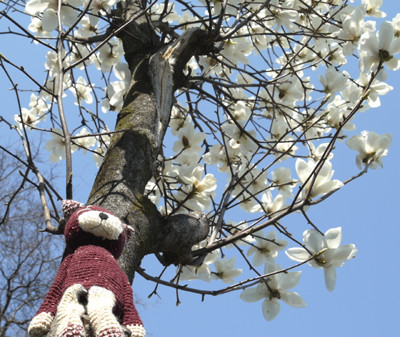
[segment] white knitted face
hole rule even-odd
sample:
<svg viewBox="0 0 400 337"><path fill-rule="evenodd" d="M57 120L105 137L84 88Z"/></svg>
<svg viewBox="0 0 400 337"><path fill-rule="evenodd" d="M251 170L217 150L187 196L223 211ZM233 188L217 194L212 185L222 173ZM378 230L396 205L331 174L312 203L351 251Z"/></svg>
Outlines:
<svg viewBox="0 0 400 337"><path fill-rule="evenodd" d="M91 210L83 212L78 218L79 226L85 231L90 233L98 237L101 237L105 239L116 240L123 231L124 229L123 225L119 218L113 215L95 210Z"/></svg>

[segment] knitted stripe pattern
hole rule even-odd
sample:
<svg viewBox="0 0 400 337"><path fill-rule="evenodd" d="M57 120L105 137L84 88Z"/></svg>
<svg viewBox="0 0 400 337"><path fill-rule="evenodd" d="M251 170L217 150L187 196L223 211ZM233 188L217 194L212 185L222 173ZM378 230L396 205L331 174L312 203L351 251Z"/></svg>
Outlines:
<svg viewBox="0 0 400 337"><path fill-rule="evenodd" d="M69 218L78 208L86 207L85 206L85 205L79 202L72 200L63 200L62 203L62 209L64 216L64 218L67 222Z"/></svg>
<svg viewBox="0 0 400 337"><path fill-rule="evenodd" d="M58 337L86 337L86 335L84 327L81 325L69 324L65 330L59 335L56 336Z"/></svg>
<svg viewBox="0 0 400 337"><path fill-rule="evenodd" d="M112 328L104 330L98 335L96 336L100 337L125 337L123 330L119 329Z"/></svg>
<svg viewBox="0 0 400 337"><path fill-rule="evenodd" d="M146 332L143 326L141 325L128 325L127 328L131 333L131 337L144 337L146 336Z"/></svg>
<svg viewBox="0 0 400 337"><path fill-rule="evenodd" d="M80 296L86 293L85 288L80 284L75 284L65 290L59 304L57 308L57 312L55 317L56 323L57 328L56 333L57 336L61 336L67 332L71 333L75 328L79 330L84 330L81 318L85 312L85 308L79 301ZM81 329L77 327L81 325Z"/></svg>

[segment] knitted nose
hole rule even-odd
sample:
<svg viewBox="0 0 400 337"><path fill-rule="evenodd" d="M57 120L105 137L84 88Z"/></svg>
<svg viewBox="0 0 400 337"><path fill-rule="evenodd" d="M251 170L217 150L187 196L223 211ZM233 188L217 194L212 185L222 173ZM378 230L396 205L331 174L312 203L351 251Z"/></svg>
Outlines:
<svg viewBox="0 0 400 337"><path fill-rule="evenodd" d="M99 213L99 216L101 220L107 220L108 219L108 215L104 213Z"/></svg>

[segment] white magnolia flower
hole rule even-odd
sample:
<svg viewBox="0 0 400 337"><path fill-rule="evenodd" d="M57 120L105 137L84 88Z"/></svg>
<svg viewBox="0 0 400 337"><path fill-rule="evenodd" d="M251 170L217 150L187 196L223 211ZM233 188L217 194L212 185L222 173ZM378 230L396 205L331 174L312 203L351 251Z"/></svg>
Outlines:
<svg viewBox="0 0 400 337"><path fill-rule="evenodd" d="M176 163L180 164L181 165L185 165L189 166L193 165L193 163L198 163L201 157L201 153L199 151L197 152L191 151L193 152L188 151L184 151L178 155L175 159Z"/></svg>
<svg viewBox="0 0 400 337"><path fill-rule="evenodd" d="M89 8L93 14L98 14L100 13L104 14L109 12L111 8L117 1L118 0L85 0L83 4L84 9L85 8L89 6Z"/></svg>
<svg viewBox="0 0 400 337"><path fill-rule="evenodd" d="M284 196L289 198L293 197L292 189L296 186L298 181L293 179L291 176L291 172L290 168L280 167L275 170L276 171L271 172L271 179L273 183L271 190L272 189L277 188L280 194Z"/></svg>
<svg viewBox="0 0 400 337"><path fill-rule="evenodd" d="M190 122L191 124L191 118L183 107L179 105L177 105L172 107L170 120L169 125L173 134L176 135L178 131L182 128L186 127Z"/></svg>
<svg viewBox="0 0 400 337"><path fill-rule="evenodd" d="M310 150L310 154L311 158L315 161L319 161L321 159L325 152L329 144L330 143L325 143L319 144L317 148L315 148L315 144L310 141L309 140L308 145ZM334 157L334 153L330 152L327 159L330 160Z"/></svg>
<svg viewBox="0 0 400 337"><path fill-rule="evenodd" d="M203 132L197 132L192 124L187 124L186 127L180 128L176 135L179 139L173 144L173 150L176 154L182 151L191 152L196 152L201 153L201 145L204 140L206 136Z"/></svg>
<svg viewBox="0 0 400 337"><path fill-rule="evenodd" d="M242 222L238 224L230 220L229 220L225 222L226 228L230 235L234 235L248 229L248 225L246 222ZM235 242L235 245L246 245L246 246L251 243L255 242L255 238L251 235L248 235L243 238ZM233 248L234 246L233 244L229 244L224 247L228 248Z"/></svg>
<svg viewBox="0 0 400 337"><path fill-rule="evenodd" d="M343 186L342 182L338 180L331 180L333 176L334 172L332 169L332 165L330 161L325 161L319 171L314 181L314 179L316 172L313 172L318 162L316 162L312 159L308 159L308 163L301 159L297 159L295 166L296 167L296 171L302 185L304 184L303 193L309 193L310 187L312 192L309 194L309 198L313 198L319 195L323 195L330 192L335 190ZM313 185L311 186L311 182Z"/></svg>
<svg viewBox="0 0 400 337"><path fill-rule="evenodd" d="M18 114L14 115L14 121L18 123L18 127L19 129L23 129L23 124L31 129L34 126L40 121L40 117L39 117L34 109L30 109L22 108L20 114Z"/></svg>
<svg viewBox="0 0 400 337"><path fill-rule="evenodd" d="M245 128L239 127L235 124L231 123L226 123L222 128L226 136L230 146L235 149L239 149L243 152L249 152L254 153L257 149L257 144L253 140L257 136L255 130L245 130Z"/></svg>
<svg viewBox="0 0 400 337"><path fill-rule="evenodd" d="M28 27L28 29L32 32L36 34L36 37L41 38L50 38L52 37L52 33L44 29L42 24L42 20L37 17L31 17L31 23ZM34 42L36 44L38 43L35 39Z"/></svg>
<svg viewBox="0 0 400 337"><path fill-rule="evenodd" d="M32 111L33 109L37 115L44 119L45 119L45 115L48 110L49 110L50 106L50 105L46 103L46 101L43 97L39 96L34 95L36 94L31 94L30 99L29 107Z"/></svg>
<svg viewBox="0 0 400 337"><path fill-rule="evenodd" d="M98 65L103 72L107 72L111 70L111 68L119 63L121 59L121 57L124 53L122 42L118 39L114 39L109 41L101 47L98 53Z"/></svg>
<svg viewBox="0 0 400 337"><path fill-rule="evenodd" d="M369 87L367 99L368 100L368 104L371 108L375 108L380 106L381 105L380 96L386 95L388 93L392 90L393 90L393 87L384 82L382 82L376 79L374 79L370 85ZM368 85L370 81L370 80L366 74L362 73L361 73L359 78L357 82L364 87Z"/></svg>
<svg viewBox="0 0 400 337"><path fill-rule="evenodd" d="M25 8L25 12L33 16L37 14L42 12L42 29L48 32L50 32L58 27L58 19L57 15L58 9L58 0L31 0L27 2ZM70 27L72 25L76 22L79 15L79 12L73 8L81 5L80 0L63 0L61 8L61 20L63 24Z"/></svg>
<svg viewBox="0 0 400 337"><path fill-rule="evenodd" d="M249 61L247 57L251 52L251 46L249 41L247 38L243 37L236 36L235 38L224 41L223 48L220 53L223 56L229 61L226 62L231 62L236 65L237 63L249 64Z"/></svg>
<svg viewBox="0 0 400 337"><path fill-rule="evenodd" d="M46 57L45 68L49 70L49 74L51 79L52 79L58 75L59 71L58 56L56 52L52 51L48 51L46 55ZM64 56L65 56L65 49L62 50L63 63L63 67L68 66L67 61ZM57 87L54 89L57 90Z"/></svg>
<svg viewBox="0 0 400 337"><path fill-rule="evenodd" d="M277 114L272 120L270 133L271 135L271 139L278 140L287 135L290 129L290 127L288 123L287 117L280 114Z"/></svg>
<svg viewBox="0 0 400 337"><path fill-rule="evenodd" d="M385 67L391 70L396 70L400 68L400 60L393 56L400 52L400 39L394 37L394 29L391 23L386 21L381 24L378 34L374 34L370 32L366 32L361 38L359 49L360 57L360 68L362 72L375 72L381 62L385 65Z"/></svg>
<svg viewBox="0 0 400 337"><path fill-rule="evenodd" d="M89 84L88 85L86 81L81 75L77 80L75 84L68 89L73 93L73 94L76 98L75 105L80 105L82 100L86 102L85 103L89 104L93 103L92 91L93 83Z"/></svg>
<svg viewBox="0 0 400 337"><path fill-rule="evenodd" d="M175 10L175 4L170 2L169 3L155 4L149 8L150 10L151 16L151 20L155 22L161 20L161 15L163 16L162 17L165 21L170 23L174 21L178 21L179 20L179 16L177 12Z"/></svg>
<svg viewBox="0 0 400 337"><path fill-rule="evenodd" d="M253 45L257 49L253 52L257 55L259 51L266 49L271 41L273 40L272 36L268 34L266 34L266 30L265 27L258 22L252 21L251 20L248 24L249 36L250 34Z"/></svg>
<svg viewBox="0 0 400 337"><path fill-rule="evenodd" d="M298 142L292 137L288 136L286 136L278 142L277 143L273 150L274 155L277 160L277 162L281 162L295 155L298 148L295 144Z"/></svg>
<svg viewBox="0 0 400 337"><path fill-rule="evenodd" d="M191 266L187 265L182 267L181 269L179 278L182 280L190 280L199 279L208 282L210 282L212 278L212 274L210 266L212 264L219 258L220 254L219 248L209 253L205 258L202 264L198 266ZM198 244L193 246L192 250L200 249L206 246L207 242L204 240Z"/></svg>
<svg viewBox="0 0 400 337"><path fill-rule="evenodd" d="M268 214L276 215L285 205L285 197L281 194L277 194L274 199L274 197L273 197L270 189L269 189L262 193L262 206L258 204L254 207L253 208L252 212L265 212L265 214L270 215Z"/></svg>
<svg viewBox="0 0 400 337"><path fill-rule="evenodd" d="M218 170L221 172L229 172L230 168L230 165L234 165L240 162L241 154L239 148L233 148L227 144L227 148L219 144L214 144L210 149L210 151L203 155L204 163L211 165L218 165Z"/></svg>
<svg viewBox="0 0 400 337"><path fill-rule="evenodd" d="M292 75L288 78L284 77L282 81L279 81L274 91L277 92L276 99L283 103L288 105L292 105L296 102L300 101L304 99L304 91L303 84L297 76Z"/></svg>
<svg viewBox="0 0 400 337"><path fill-rule="evenodd" d="M332 66L328 67L327 68L324 76L320 76L320 81L324 88L324 92L328 94L332 94L342 90L346 87L346 83L348 80L348 74L340 72L341 71L336 70L336 68ZM332 95L331 97L333 100L334 96Z"/></svg>
<svg viewBox="0 0 400 337"><path fill-rule="evenodd" d="M288 249L286 253L288 257L295 261L302 262L309 259L316 254L314 258L307 263L316 268L324 268L325 283L328 291L333 291L336 283L336 268L343 266L345 262L355 257L357 250L354 244L340 245L342 238L342 231L341 227L329 229L324 235L313 229L307 230L303 233L303 241L308 250L298 247Z"/></svg>
<svg viewBox="0 0 400 337"><path fill-rule="evenodd" d="M86 149L91 147L95 145L96 143L96 138L92 136L83 137L90 134L86 128L85 126L77 135L77 136L81 138L76 138L74 141L78 146L84 149L84 153L86 153Z"/></svg>
<svg viewBox="0 0 400 337"><path fill-rule="evenodd" d="M65 156L65 137L64 139L62 130L55 128L56 129L51 129L52 133L51 132L52 139L48 140L45 146L47 151L51 152L50 159L52 163L62 160ZM75 151L77 147L75 145L71 145L71 154Z"/></svg>
<svg viewBox="0 0 400 337"><path fill-rule="evenodd" d="M280 0L272 0L270 5L268 7L272 14L275 20L276 24L276 30L279 30L283 25L287 30L292 30L296 27L294 23L298 18L299 14L297 11L290 9L290 3L293 3L293 1L285 1L283 5Z"/></svg>
<svg viewBox="0 0 400 337"><path fill-rule="evenodd" d="M328 104L325 111L323 113L325 117L326 123L331 127L337 129L341 127L345 130L355 130L355 125L350 123L348 120L343 127L343 124L348 115L351 111L351 109L346 101L340 95L336 95L333 100L331 98L331 103ZM342 134L343 132L339 133Z"/></svg>
<svg viewBox="0 0 400 337"><path fill-rule="evenodd" d="M102 107L103 105L102 111L106 113L106 112L110 110L118 112L122 109L124 100L124 96L128 88L128 86L127 82L123 81L113 81L107 86L106 91L106 101L102 101Z"/></svg>
<svg viewBox="0 0 400 337"><path fill-rule="evenodd" d="M128 89L131 78L131 73L127 64L120 62L113 67L113 71L115 75L119 80L111 82L106 88L106 97L101 101L102 111L106 113L111 110L118 112L122 109L124 101L124 96Z"/></svg>
<svg viewBox="0 0 400 337"><path fill-rule="evenodd" d="M237 121L242 121L246 122L249 118L251 116L251 112L250 108L246 102L241 100L238 101L233 103L229 106L229 109L233 118ZM237 98L238 98L238 90L233 91L232 89L232 95Z"/></svg>
<svg viewBox="0 0 400 337"><path fill-rule="evenodd" d="M130 83L131 79L131 72L127 63L119 62L113 69L113 71L115 75L118 79L127 83L128 84Z"/></svg>
<svg viewBox="0 0 400 337"><path fill-rule="evenodd" d="M363 130L360 135L354 136L349 139L346 143L351 149L359 152L356 158L356 163L359 169L361 169L363 165L369 165L367 166L375 170L378 166L383 167L382 161L381 159L387 155L388 151L388 147L390 146L392 139L392 134L384 134L381 136L371 131Z"/></svg>
<svg viewBox="0 0 400 337"><path fill-rule="evenodd" d="M228 261L224 255L223 259L215 261L214 263L215 269L216 267L216 272L212 272L212 278L217 279L221 279L223 282L231 284L234 283L234 278L238 276L242 273L242 269L236 269L234 268L236 260L235 257L231 257Z"/></svg>
<svg viewBox="0 0 400 337"><path fill-rule="evenodd" d="M81 19L79 23L80 25L79 29L78 29L74 32L74 36L80 38L87 38L98 33L98 28L99 17L92 15L88 15L90 16L85 16Z"/></svg>
<svg viewBox="0 0 400 337"><path fill-rule="evenodd" d="M85 66L89 66L93 61L95 59L91 57L87 57L91 50L89 46L85 45L78 44L74 44L71 48L71 51L67 58L68 65L69 64L76 64L74 63L81 62L77 65L76 67L81 70L84 70ZM86 61L80 62L83 58Z"/></svg>
<svg viewBox="0 0 400 337"><path fill-rule="evenodd" d="M400 14L399 12L396 16L396 17L393 18L392 23L394 30L394 34L396 37L400 37Z"/></svg>
<svg viewBox="0 0 400 337"><path fill-rule="evenodd" d="M261 208L259 201L256 200L253 195L245 191L243 191L238 200L239 202L240 207L246 212L254 213L255 212L260 212Z"/></svg>
<svg viewBox="0 0 400 337"><path fill-rule="evenodd" d="M211 196L213 196L217 187L216 180L213 175L209 173L202 177L204 168L200 166L183 166L179 168L178 177L183 183L176 197L178 201L183 202L184 200L184 206L194 210L202 211L209 206Z"/></svg>
<svg viewBox="0 0 400 337"><path fill-rule="evenodd" d="M58 92L59 82L58 76L54 76L58 74L56 73L55 73L46 80L44 86L46 90L41 90L39 96L42 99L51 102L54 100L54 95L57 95ZM69 78L70 73L69 74L68 72L64 78L64 88L65 88L69 87L70 83ZM61 97L65 97L67 96L65 92L65 90L62 95L64 95ZM51 75L51 72L48 74Z"/></svg>
<svg viewBox="0 0 400 337"><path fill-rule="evenodd" d="M259 266L268 261L273 262L278 255L278 251L283 250L287 245L287 241L283 239L277 239L277 235L275 231L271 230L264 238L264 231L259 231L254 233L255 243L252 243L247 253L248 256L255 254L252 260L253 266Z"/></svg>
<svg viewBox="0 0 400 337"><path fill-rule="evenodd" d="M383 4L383 0L362 0L362 4L364 4L366 8L366 12L369 16L373 16L379 18L384 18L386 15L386 13L385 13L379 9Z"/></svg>
<svg viewBox="0 0 400 337"><path fill-rule="evenodd" d="M275 274L269 277L264 281L268 283L268 287L263 281L259 283L257 287L245 289L241 294L240 297L243 301L252 303L264 299L262 305L262 309L264 317L267 321L273 320L280 312L280 300L293 307L298 308L305 307L306 304L301 296L296 292L287 291L295 287L299 283L301 272L288 272ZM281 270L280 265L267 262L264 270L266 274Z"/></svg>
<svg viewBox="0 0 400 337"><path fill-rule="evenodd" d="M203 76L207 77L213 75L219 76L221 77L225 77L231 73L231 70L223 65L221 61L223 60L223 57L220 55L213 57L200 55L199 60L199 65L202 67L203 71Z"/></svg>
<svg viewBox="0 0 400 337"><path fill-rule="evenodd" d="M150 181L148 181L145 187L145 195L156 205L158 205L160 201L161 197L161 192L159 187L156 183L154 179L154 177L152 177Z"/></svg>
<svg viewBox="0 0 400 337"><path fill-rule="evenodd" d="M256 195L267 188L268 183L267 176L267 171L262 171L255 166L250 169L247 165L241 165L235 175L238 177L238 182L235 186L232 192L232 195L235 196L243 192L243 189L248 190L253 194Z"/></svg>

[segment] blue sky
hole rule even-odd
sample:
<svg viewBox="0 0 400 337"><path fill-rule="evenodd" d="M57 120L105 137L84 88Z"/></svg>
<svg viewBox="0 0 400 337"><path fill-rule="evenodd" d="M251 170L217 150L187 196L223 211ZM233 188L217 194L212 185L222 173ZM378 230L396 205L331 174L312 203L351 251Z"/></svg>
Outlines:
<svg viewBox="0 0 400 337"><path fill-rule="evenodd" d="M400 239L400 223L397 211L399 201L400 135L400 105L397 99L400 95L400 73L389 73L388 83L395 88L392 92L381 98L382 106L359 115L355 121L357 134L363 130L371 130L380 134L387 133L394 134L388 157L383 159L384 169L370 170L368 174L348 185L326 201L310 210L309 215L322 231L339 226L343 226L343 243L355 243L359 251L356 258L346 263L344 267L337 270L337 282L335 290L331 293L325 289L322 270L304 267L300 285L294 289L306 300L307 308L295 309L282 303L280 315L270 323L264 320L261 309L261 301L250 304L239 299L240 291L216 297L208 297L202 302L200 296L189 293L179 292L181 304L177 307L175 290L161 286L158 290L159 297L146 298L154 289L155 284L145 280L137 274L133 287L134 293L139 303L138 309L148 332L148 337L221 337L266 336L271 337L304 336L311 337L318 336L331 337L340 335L346 337L400 337L400 325L397 320L400 312L400 275L397 249ZM94 178L94 163L87 163L76 167L75 182L75 198L85 202ZM347 150L336 153L333 162L336 178L342 179L358 172L355 162L355 152ZM382 9L388 13L387 19L391 20L400 10L400 2L396 0L386 0ZM295 228L299 218L291 216L283 223ZM151 258L146 258L142 266L151 269L153 265ZM219 281L209 284L215 289L223 288L224 284ZM27 53L21 53L19 64L24 64ZM304 230L304 221L298 223L299 231ZM0 51L7 55L5 47L0 45ZM6 140L0 134L0 141L3 145ZM15 110L15 105L10 106L8 113Z"/></svg>

